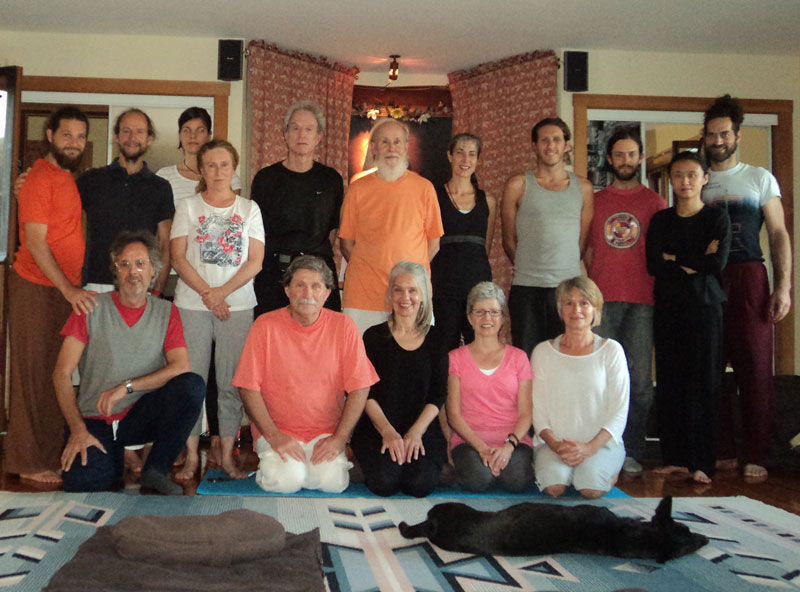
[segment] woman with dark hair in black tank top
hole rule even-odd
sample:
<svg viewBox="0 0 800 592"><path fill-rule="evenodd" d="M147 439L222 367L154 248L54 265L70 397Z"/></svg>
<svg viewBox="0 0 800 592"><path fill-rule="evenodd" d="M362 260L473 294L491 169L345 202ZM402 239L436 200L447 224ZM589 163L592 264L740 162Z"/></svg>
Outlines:
<svg viewBox="0 0 800 592"><path fill-rule="evenodd" d="M448 156L452 169L451 177L448 182L436 189L445 234L440 238L440 249L431 263L431 279L433 291L433 307L435 322L447 351L457 348L462 343L472 342L474 335L466 315L466 302L468 293L473 286L482 281L491 281L492 274L488 258L493 236L496 211L496 200L478 187L475 171L481 150L481 139L475 135L465 133L454 136L448 148Z"/></svg>

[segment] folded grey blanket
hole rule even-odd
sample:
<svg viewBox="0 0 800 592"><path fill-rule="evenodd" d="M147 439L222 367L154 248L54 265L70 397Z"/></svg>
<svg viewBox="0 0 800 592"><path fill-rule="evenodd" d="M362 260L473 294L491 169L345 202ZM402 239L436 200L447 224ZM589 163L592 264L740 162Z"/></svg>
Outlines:
<svg viewBox="0 0 800 592"><path fill-rule="evenodd" d="M223 566L253 560L283 548L286 534L282 524L270 516L243 509L238 509L211 516L164 516L150 515L126 517L111 528L113 541L120 556L126 559L168 564L177 562Z"/></svg>
<svg viewBox="0 0 800 592"><path fill-rule="evenodd" d="M282 547L267 551L263 549L258 558L221 565L217 564L179 561L176 557L186 557L175 545L174 532L169 530L177 524L172 517L149 516L132 527L127 525L118 532L114 530L118 525L100 527L94 535L83 543L74 557L55 574L44 590L52 592L131 591L187 591L207 592L268 590L278 592L309 592L325 590L319 533L317 529L298 535L286 533ZM165 529L171 532L164 542L156 542L155 538L147 543L152 549L144 554L140 546L137 550L136 537L145 535L140 530L144 523L151 525L154 535ZM159 548L171 549L173 560L165 562L162 556L153 561L122 556L118 551L119 544L135 555L152 557L158 555ZM221 516L187 516L186 529L206 530L204 523ZM237 555L225 549L220 541L206 542L208 549L197 551L208 556L207 550L232 558ZM254 521L264 524L260 519L263 515L245 510ZM248 537L253 525L252 521L248 527L238 533L243 537ZM274 524L267 531L275 535Z"/></svg>

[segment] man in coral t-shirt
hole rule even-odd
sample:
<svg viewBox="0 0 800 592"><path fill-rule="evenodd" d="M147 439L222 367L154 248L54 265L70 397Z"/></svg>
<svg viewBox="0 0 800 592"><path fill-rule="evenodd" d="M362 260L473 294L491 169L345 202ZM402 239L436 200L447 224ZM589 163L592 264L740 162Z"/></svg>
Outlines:
<svg viewBox="0 0 800 592"><path fill-rule="evenodd" d="M322 307L335 283L331 270L320 257L305 255L293 260L286 271L285 291L290 303L288 307L265 313L256 320L249 333L233 382L239 391L252 424L254 445L260 460L256 481L264 490L290 493L303 488L339 493L348 487L350 465L345 454L345 446L364 408L370 386L379 379L367 356L357 326L345 315Z"/></svg>
<svg viewBox="0 0 800 592"><path fill-rule="evenodd" d="M643 469L636 459L642 457L645 451L646 422L654 395L652 372L653 332L653 278L646 272L645 239L652 214L666 207L665 199L640 183L641 166L644 156L639 132L636 128L624 127L616 130L607 143L606 159L614 175L613 184L594 195L594 216L590 229L585 259L589 277L599 286L605 300L601 324L597 329L598 334L618 341L625 349L630 377L630 401L627 424L623 437L627 455L623 468L628 473L639 473Z"/></svg>
<svg viewBox="0 0 800 592"><path fill-rule="evenodd" d="M397 262L406 260L423 265L430 271L429 263L439 249L439 238L444 234L438 202L433 185L426 179L407 169L409 132L403 124L391 118L377 123L371 133L369 145L377 163L377 171L352 182L344 199L339 235L341 252L348 262L345 278L343 298L343 312L353 319L362 334L368 327L385 322L390 308L385 299L389 272Z"/></svg>
<svg viewBox="0 0 800 592"><path fill-rule="evenodd" d="M73 176L86 146L89 119L76 107L66 106L52 113L45 123L45 142L48 148L47 156L35 162L18 196L19 247L9 279L9 298L10 302L9 333L11 352L11 384L9 408L9 429L5 447L5 470L26 479L49 484L60 484L60 457L64 434L63 421L57 404L51 376L59 349L58 333L72 310L77 315L89 314L97 304L94 293L79 288L85 247L81 223L81 202Z"/></svg>

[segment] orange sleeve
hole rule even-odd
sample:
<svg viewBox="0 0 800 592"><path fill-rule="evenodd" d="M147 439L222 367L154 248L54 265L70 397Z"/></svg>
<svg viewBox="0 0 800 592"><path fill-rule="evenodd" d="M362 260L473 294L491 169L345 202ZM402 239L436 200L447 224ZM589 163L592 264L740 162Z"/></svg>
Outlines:
<svg viewBox="0 0 800 592"><path fill-rule="evenodd" d="M356 240L357 216L356 198L357 188L354 190L354 185L350 185L346 193L342 207L340 224L338 236L348 240Z"/></svg>
<svg viewBox="0 0 800 592"><path fill-rule="evenodd" d="M425 232L428 241L441 237L444 233L438 201L434 187L430 183L426 183L426 187L424 192L425 206Z"/></svg>
<svg viewBox="0 0 800 592"><path fill-rule="evenodd" d="M243 388L260 392L263 381L264 361L263 349L264 345L262 341L263 331L257 329L258 321L252 326L248 335L234 376L232 382L232 386Z"/></svg>
<svg viewBox="0 0 800 592"><path fill-rule="evenodd" d="M18 217L20 226L30 222L45 224L50 224L52 209L53 188L50 175L37 174L28 176L19 191L18 204Z"/></svg>

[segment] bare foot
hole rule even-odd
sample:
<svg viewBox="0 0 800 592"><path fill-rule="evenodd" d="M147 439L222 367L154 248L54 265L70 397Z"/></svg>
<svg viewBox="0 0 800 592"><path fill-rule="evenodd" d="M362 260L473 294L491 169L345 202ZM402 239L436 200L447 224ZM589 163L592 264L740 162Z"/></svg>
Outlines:
<svg viewBox="0 0 800 592"><path fill-rule="evenodd" d="M717 470L734 470L738 468L738 460L735 458L731 458L729 459L723 459L717 460L715 465Z"/></svg>
<svg viewBox="0 0 800 592"><path fill-rule="evenodd" d="M766 469L762 466L754 464L749 463L744 465L743 474L744 478L761 479L765 479L768 477L768 473Z"/></svg>
<svg viewBox="0 0 800 592"><path fill-rule="evenodd" d="M224 468L224 464L221 443L220 436L213 436L212 434L208 456L208 467L217 469L221 467Z"/></svg>
<svg viewBox="0 0 800 592"><path fill-rule="evenodd" d="M124 451L124 466L130 470L135 473L141 473L143 466L143 462L139 455L137 450L131 450L126 448Z"/></svg>
<svg viewBox="0 0 800 592"><path fill-rule="evenodd" d="M711 478L708 477L702 470L697 470L693 473L692 478L695 482L703 484L708 484L712 482Z"/></svg>
<svg viewBox="0 0 800 592"><path fill-rule="evenodd" d="M223 461L222 465L222 469L226 472L229 477L233 479L244 479L248 477L248 474L242 471L237 464L232 458L230 461Z"/></svg>
<svg viewBox="0 0 800 592"><path fill-rule="evenodd" d="M36 473L27 473L18 475L22 479L39 483L51 485L58 485L62 484L62 480L59 474L55 471L43 471Z"/></svg>
<svg viewBox="0 0 800 592"><path fill-rule="evenodd" d="M676 473L687 473L689 472L687 467L678 466L672 465L667 465L653 469L652 473L656 475L668 475Z"/></svg>
<svg viewBox="0 0 800 592"><path fill-rule="evenodd" d="M174 477L175 481L180 483L192 480L195 476L199 465L199 457L196 455L191 455L187 453L186 459L181 470L176 473Z"/></svg>

